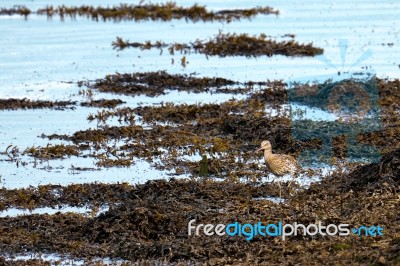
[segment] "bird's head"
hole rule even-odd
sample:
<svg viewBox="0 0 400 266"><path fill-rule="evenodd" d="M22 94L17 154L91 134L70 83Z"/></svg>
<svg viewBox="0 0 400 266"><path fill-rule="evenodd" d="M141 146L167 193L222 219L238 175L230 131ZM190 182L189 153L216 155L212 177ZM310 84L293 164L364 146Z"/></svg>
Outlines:
<svg viewBox="0 0 400 266"><path fill-rule="evenodd" d="M259 149L256 150L256 152L258 152L262 150L269 150L273 149L271 147L271 143L267 140L266 140L262 142Z"/></svg>

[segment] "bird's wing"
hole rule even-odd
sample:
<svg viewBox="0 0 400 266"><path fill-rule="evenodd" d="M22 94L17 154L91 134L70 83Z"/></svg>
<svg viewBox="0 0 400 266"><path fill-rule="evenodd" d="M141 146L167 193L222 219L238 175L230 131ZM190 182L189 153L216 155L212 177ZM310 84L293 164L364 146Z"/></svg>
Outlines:
<svg viewBox="0 0 400 266"><path fill-rule="evenodd" d="M297 170L299 167L297 160L292 156L290 155L282 155L282 157L285 162L285 164L290 165L294 166L293 167L293 170Z"/></svg>
<svg viewBox="0 0 400 266"><path fill-rule="evenodd" d="M267 164L268 164L270 171L276 175L279 176L295 172L297 169L297 161L291 156L290 155L276 154L269 159Z"/></svg>

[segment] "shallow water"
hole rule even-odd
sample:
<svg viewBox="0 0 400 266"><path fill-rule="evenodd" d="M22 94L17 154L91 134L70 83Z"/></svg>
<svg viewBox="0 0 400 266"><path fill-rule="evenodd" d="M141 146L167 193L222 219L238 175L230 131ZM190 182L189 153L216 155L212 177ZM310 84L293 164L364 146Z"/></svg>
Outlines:
<svg viewBox="0 0 400 266"><path fill-rule="evenodd" d="M108 206L103 206L93 214L91 207L87 206L83 207L75 207L66 205L62 205L55 208L48 207L36 208L31 210L14 208L10 208L6 210L2 211L0 211L0 217L14 217L23 215L46 214L50 215L58 213L68 213L70 212L75 213L79 213L83 215L97 216L104 212L108 211Z"/></svg>
<svg viewBox="0 0 400 266"><path fill-rule="evenodd" d="M249 80L283 79L331 73L347 70L352 65L369 49L373 55L365 61L354 66L352 70L356 71L366 67L373 69L382 77L396 77L399 73L399 63L394 55L400 52L399 45L388 46L382 44L399 43L399 22L397 14L400 4L395 1L371 1L367 3L360 1L336 1L328 4L310 0L299 3L295 1L271 1L267 4L280 10L281 15L258 16L251 20L228 23L194 23L177 20L166 22L96 22L84 18L68 19L63 22L56 18L49 20L43 16L30 15L27 21L18 16L1 16L2 36L0 43L0 78L4 84L0 96L8 89L27 90L35 90L54 86L54 82L94 79L116 72L151 71L165 69L172 73L190 73L197 72L201 76L218 76L242 81ZM137 49L127 49L123 51L112 50L111 43L118 36L134 41L161 40L167 42L188 42L198 39L207 39L217 34L219 30L230 32L255 34L264 33L277 39L287 33L296 34L296 40L302 43L312 42L325 49L323 57L332 62L335 67L325 64L316 58L295 58L280 56L254 58L232 57L220 58L211 56L208 61L204 55L187 55L189 63L185 69L178 63L171 65L171 56L165 51L161 57L158 51L141 51ZM2 5L7 8L19 3L34 9L51 4L81 5L80 1L3 1ZM229 8L251 7L266 5L261 1L231 2ZM221 1L195 1L212 9L228 8ZM339 39L348 40L348 50L342 61L339 46ZM93 5L100 4L105 5L112 2L92 1ZM192 5L193 1L179 1L183 5ZM176 53L174 62L179 62L181 55ZM128 3L137 3L137 1L124 1Z"/></svg>
<svg viewBox="0 0 400 266"><path fill-rule="evenodd" d="M69 257L62 254L53 253L49 254L44 254L29 253L25 254L21 254L10 256L5 257L7 261L26 260L36 259L48 262L52 265L87 265L89 261L84 259L74 258ZM130 262L129 261L112 259L108 258L95 258L89 262L93 265L97 263L103 265L123 265ZM138 263L133 265L139 265Z"/></svg>

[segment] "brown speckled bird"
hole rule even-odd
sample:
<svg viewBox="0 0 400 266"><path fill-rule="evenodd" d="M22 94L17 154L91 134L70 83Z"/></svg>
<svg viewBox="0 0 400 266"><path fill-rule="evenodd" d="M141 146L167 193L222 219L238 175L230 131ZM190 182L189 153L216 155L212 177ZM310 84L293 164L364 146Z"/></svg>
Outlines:
<svg viewBox="0 0 400 266"><path fill-rule="evenodd" d="M260 147L257 152L264 150L264 157L266 165L268 170L278 177L287 174L291 174L293 178L293 176L297 171L299 167L296 159L290 155L280 154L273 154L271 144L269 141L266 140L262 142ZM281 199L281 185L278 179L279 190L280 188L279 195Z"/></svg>

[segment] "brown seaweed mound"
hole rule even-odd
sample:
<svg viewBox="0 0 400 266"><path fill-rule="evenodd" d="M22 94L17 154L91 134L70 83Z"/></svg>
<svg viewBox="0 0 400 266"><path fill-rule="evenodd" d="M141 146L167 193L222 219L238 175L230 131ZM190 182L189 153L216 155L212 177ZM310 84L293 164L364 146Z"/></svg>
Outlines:
<svg viewBox="0 0 400 266"><path fill-rule="evenodd" d="M0 110L11 109L11 110L22 109L33 109L52 108L60 110L69 109L73 109L76 102L70 101L41 101L43 100L35 101L24 98L25 99L17 99L11 98L9 99L0 99Z"/></svg>
<svg viewBox="0 0 400 266"><path fill-rule="evenodd" d="M93 217L76 214L35 215L0 219L0 247L3 252L56 252L67 253L79 258L107 257L123 259L133 262L147 261L152 262L162 261L178 265L182 262L194 264L205 263L212 265L241 264L269 264L294 265L298 264L319 265L347 264L352 265L380 264L397 265L400 261L400 243L397 231L400 225L398 217L398 197L400 190L398 177L392 178L392 182L370 179L362 189L355 189L351 182L364 179L359 169L348 174L336 174L309 188L300 190L283 204L277 204L262 198L270 196L273 188L270 184L255 186L248 184L199 180L168 180L149 181L145 184L134 186L126 185L112 186L91 184L81 188L77 184L72 188L57 188L59 197L66 202L75 202L74 195L88 204L95 202L99 195L103 204L109 204L110 209L104 213ZM277 237L266 237L256 236L250 241L246 241L243 236L188 236L188 221L195 219L195 226L201 223L226 224L237 221L241 223L276 223L280 222L291 223L314 224L320 222L324 225L346 223L352 227L378 225L383 228L384 236L307 236L299 235L289 237L284 241ZM398 169L399 149L382 159L378 166L388 170ZM55 187L42 187L42 193L54 204L57 200L52 196L48 195L49 191L54 191ZM370 177L376 174L376 165L366 165L363 169L372 169L368 174ZM5 199L23 191L15 191L11 194L2 194ZM42 205L45 197L41 197Z"/></svg>
<svg viewBox="0 0 400 266"><path fill-rule="evenodd" d="M314 47L311 43L307 44L300 44L293 40L277 42L273 40L267 39L265 34L261 34L258 36L250 36L247 34L224 34L220 32L217 36L207 41L197 40L189 44L185 43L179 43L167 44L159 41L155 43L148 41L144 43L130 42L119 37L112 44L113 48L118 50L122 50L129 47L135 48L139 48L143 50L154 48L160 49L161 53L165 47L172 56L177 51L186 54L192 52L203 54L207 56L218 56L222 57L231 56L244 56L248 57L280 55L291 56L313 56L324 53L322 48Z"/></svg>
<svg viewBox="0 0 400 266"><path fill-rule="evenodd" d="M215 12L207 10L205 6L201 6L196 4L190 7L182 7L173 2L169 2L164 4L144 4L136 5L120 4L119 6L107 7L98 7L83 5L78 7L74 6L70 7L62 5L57 7L49 6L33 11L24 6L15 6L12 8L0 8L0 15L12 15L16 14L25 16L26 19L30 14L45 15L50 18L58 15L62 20L66 17L75 18L79 16L89 18L95 21L129 21L156 20L169 21L175 19L181 19L190 20L194 22L201 21L222 21L227 22L236 21L245 18L250 19L260 14L266 15L271 14L279 15L279 11L267 6L265 7L258 7L247 9L230 9L217 11Z"/></svg>

